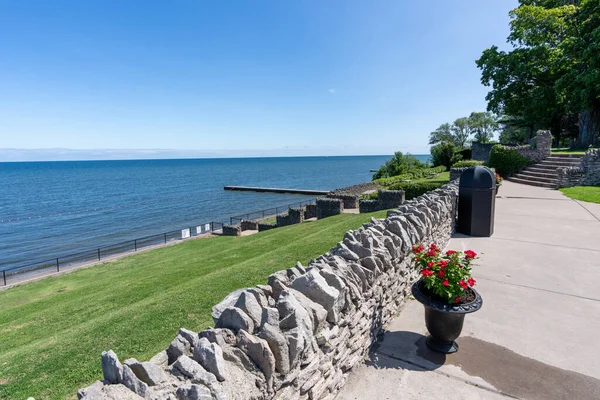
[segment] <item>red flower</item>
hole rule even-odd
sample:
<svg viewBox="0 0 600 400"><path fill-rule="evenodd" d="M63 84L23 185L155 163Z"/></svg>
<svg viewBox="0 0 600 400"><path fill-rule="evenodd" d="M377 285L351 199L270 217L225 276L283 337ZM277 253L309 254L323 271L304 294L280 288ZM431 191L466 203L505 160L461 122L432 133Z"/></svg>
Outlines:
<svg viewBox="0 0 600 400"><path fill-rule="evenodd" d="M429 257L437 256L436 255L436 251L431 249L425 254Z"/></svg>
<svg viewBox="0 0 600 400"><path fill-rule="evenodd" d="M467 289L468 287L464 280L461 279L458 283L459 283L459 284L463 289Z"/></svg>
<svg viewBox="0 0 600 400"><path fill-rule="evenodd" d="M434 264L434 263L430 261L430 262L427 263L427 266L430 268L432 268Z"/></svg>
<svg viewBox="0 0 600 400"><path fill-rule="evenodd" d="M476 282L476 280L471 277L468 279L468 283L470 286L474 286Z"/></svg>
<svg viewBox="0 0 600 400"><path fill-rule="evenodd" d="M432 271L427 269L423 269L422 271L422 275L426 277L434 275Z"/></svg>
<svg viewBox="0 0 600 400"><path fill-rule="evenodd" d="M446 273L442 270L441 270L439 271L438 272L438 277L443 278L445 274Z"/></svg>
<svg viewBox="0 0 600 400"><path fill-rule="evenodd" d="M445 280L441 283L445 286L448 286L449 284L448 280Z"/></svg>
<svg viewBox="0 0 600 400"><path fill-rule="evenodd" d="M457 253L456 252L455 250L448 250L446 253L447 256L450 256Z"/></svg>
<svg viewBox="0 0 600 400"><path fill-rule="evenodd" d="M439 267L441 268L445 268L447 267L447 263L449 263L445 260L440 260L438 263Z"/></svg>
<svg viewBox="0 0 600 400"><path fill-rule="evenodd" d="M455 300L455 303L459 303L461 299L459 298L461 297L457 297Z"/></svg>
<svg viewBox="0 0 600 400"><path fill-rule="evenodd" d="M413 251L414 252L418 252L416 253L423 251L424 249L423 245L413 245L412 249Z"/></svg>
<svg viewBox="0 0 600 400"><path fill-rule="evenodd" d="M474 251L470 250L466 250L465 252L464 250L465 258L468 259L472 259L476 257L477 255Z"/></svg>
<svg viewBox="0 0 600 400"><path fill-rule="evenodd" d="M436 253L439 252L439 249L433 242L430 246L430 250L436 252Z"/></svg>

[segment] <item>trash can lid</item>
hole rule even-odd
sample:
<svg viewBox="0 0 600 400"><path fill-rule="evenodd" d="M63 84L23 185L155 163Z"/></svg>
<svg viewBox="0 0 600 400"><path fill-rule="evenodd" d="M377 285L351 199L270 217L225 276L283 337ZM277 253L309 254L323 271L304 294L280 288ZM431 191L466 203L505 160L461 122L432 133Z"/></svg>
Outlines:
<svg viewBox="0 0 600 400"><path fill-rule="evenodd" d="M460 177L459 187L478 189L495 189L496 185L496 181L494 173L490 169L486 167L480 166L475 166L469 168L462 173Z"/></svg>

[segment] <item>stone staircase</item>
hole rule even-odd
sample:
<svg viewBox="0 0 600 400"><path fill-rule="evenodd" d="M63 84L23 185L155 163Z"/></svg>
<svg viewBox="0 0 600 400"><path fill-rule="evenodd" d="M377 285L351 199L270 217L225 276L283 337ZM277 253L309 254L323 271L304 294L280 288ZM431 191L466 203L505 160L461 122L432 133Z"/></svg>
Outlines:
<svg viewBox="0 0 600 400"><path fill-rule="evenodd" d="M535 186L550 188L557 188L557 168L562 167L575 167L579 165L580 159L584 154L553 154L542 161L527 167L512 177L506 179L512 182Z"/></svg>

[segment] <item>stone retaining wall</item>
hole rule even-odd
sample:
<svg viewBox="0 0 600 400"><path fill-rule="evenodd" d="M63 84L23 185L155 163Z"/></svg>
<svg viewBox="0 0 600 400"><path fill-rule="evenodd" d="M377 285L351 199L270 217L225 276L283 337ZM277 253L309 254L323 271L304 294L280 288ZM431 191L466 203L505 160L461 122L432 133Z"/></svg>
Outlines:
<svg viewBox="0 0 600 400"><path fill-rule="evenodd" d="M304 208L290 208L287 214L279 215L276 216L277 225L278 227L291 225L300 223L304 221Z"/></svg>
<svg viewBox="0 0 600 400"><path fill-rule="evenodd" d="M222 230L222 234L225 236L240 236L242 230L240 225L230 225L224 224Z"/></svg>
<svg viewBox="0 0 600 400"><path fill-rule="evenodd" d="M551 154L552 140L552 136L550 131L545 131L539 130L531 140L532 144L530 145L514 146L505 146L515 150L523 156L536 163L546 158ZM491 151L494 144L484 144L477 142L472 142L472 160L482 161L486 163L489 161Z"/></svg>
<svg viewBox="0 0 600 400"><path fill-rule="evenodd" d="M277 228L277 224L261 223L259 223L258 226L258 231L261 232L268 230Z"/></svg>
<svg viewBox="0 0 600 400"><path fill-rule="evenodd" d="M358 208L359 204L359 196L357 195L343 194L335 194L331 193L327 195L327 198L337 199L342 200L344 208L345 209L353 209Z"/></svg>
<svg viewBox="0 0 600 400"><path fill-rule="evenodd" d="M452 181L456 180L454 179L459 179L463 172L469 168L467 167L463 167L465 168L451 168L450 171L450 176L449 180Z"/></svg>
<svg viewBox="0 0 600 400"><path fill-rule="evenodd" d="M481 161L485 163L489 161L490 154L492 148L495 144L490 143L486 143L472 142L471 149L472 149L471 158L473 160Z"/></svg>
<svg viewBox="0 0 600 400"><path fill-rule="evenodd" d="M536 163L541 161L548 157L551 153L552 141L552 136L550 131L546 131L538 130L535 137L533 137L531 145L517 146L508 146L517 151L523 156Z"/></svg>
<svg viewBox="0 0 600 400"><path fill-rule="evenodd" d="M306 220L312 218L316 218L317 216L317 209L316 204L308 204L305 206L304 219Z"/></svg>
<svg viewBox="0 0 600 400"><path fill-rule="evenodd" d="M367 182L363 183L344 188L336 189L330 192L330 194L337 195L354 195L358 196L368 191L372 191L380 189L382 187L378 183L374 182Z"/></svg>
<svg viewBox="0 0 600 400"><path fill-rule="evenodd" d="M387 190L380 189L378 192L378 200L360 200L359 205L359 213L365 213L372 212L394 208L399 206L404 203L405 199L405 192L402 190Z"/></svg>
<svg viewBox="0 0 600 400"><path fill-rule="evenodd" d="M558 177L558 187L588 186L600 185L600 149L595 149L591 150L588 150L580 160L579 166L575 167L560 167L557 169Z"/></svg>
<svg viewBox="0 0 600 400"><path fill-rule="evenodd" d="M316 215L317 219L320 219L335 215L341 214L344 209L343 201L339 199L320 198L316 200Z"/></svg>
<svg viewBox="0 0 600 400"><path fill-rule="evenodd" d="M328 252L310 261L307 266L298 265L271 275L267 284L236 291L212 309L216 327L196 333L182 328L167 349L146 362L130 359L121 363L112 351L102 353L103 382L99 381L77 393L80 399L180 399L317 400L334 398L346 381L351 370L362 362L388 322L395 317L410 292L410 284L419 277L410 265L410 249L413 244L434 242L443 248L451 236L456 220L458 187L455 182L404 203L397 209L389 211L386 220L374 220L355 230L346 233L343 240Z"/></svg>
<svg viewBox="0 0 600 400"><path fill-rule="evenodd" d="M257 221L249 220L243 220L240 222L240 226L242 231L251 230L258 230L258 223Z"/></svg>

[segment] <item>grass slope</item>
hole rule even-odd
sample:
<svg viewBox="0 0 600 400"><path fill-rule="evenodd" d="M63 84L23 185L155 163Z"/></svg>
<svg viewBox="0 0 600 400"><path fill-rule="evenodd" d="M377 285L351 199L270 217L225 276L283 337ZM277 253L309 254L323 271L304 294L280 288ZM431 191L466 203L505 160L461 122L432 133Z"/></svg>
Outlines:
<svg viewBox="0 0 600 400"><path fill-rule="evenodd" d="M109 263L13 288L0 292L0 399L24 399L30 396L40 399L75 398L76 390L101 378L100 352L113 348L122 360L131 357L146 360L167 347L181 326L198 331L212 325L211 308L233 290L266 282L267 276L276 271L294 266L297 260L303 263L327 251L341 239L346 231L358 227L372 217L383 218L384 212L355 215L345 214L318 221L284 227L247 237L223 237L195 240L133 256Z"/></svg>
<svg viewBox="0 0 600 400"><path fill-rule="evenodd" d="M596 203L600 203L600 186L576 186L578 187L566 188L561 188L560 191L567 196L574 199L584 201Z"/></svg>

